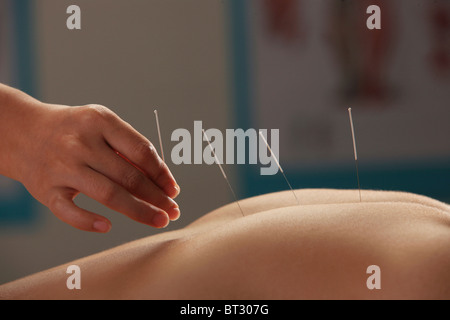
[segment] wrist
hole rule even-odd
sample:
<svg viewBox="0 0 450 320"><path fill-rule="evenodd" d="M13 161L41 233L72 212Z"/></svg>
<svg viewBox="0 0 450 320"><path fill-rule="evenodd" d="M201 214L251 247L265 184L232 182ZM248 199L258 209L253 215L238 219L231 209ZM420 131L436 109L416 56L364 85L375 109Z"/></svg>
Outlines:
<svg viewBox="0 0 450 320"><path fill-rule="evenodd" d="M29 149L31 146L34 138L37 134L36 129L44 108L44 104L33 98L18 90L1 85L0 90L0 110L1 114L0 121L0 174L21 182L26 163L25 158L29 158Z"/></svg>

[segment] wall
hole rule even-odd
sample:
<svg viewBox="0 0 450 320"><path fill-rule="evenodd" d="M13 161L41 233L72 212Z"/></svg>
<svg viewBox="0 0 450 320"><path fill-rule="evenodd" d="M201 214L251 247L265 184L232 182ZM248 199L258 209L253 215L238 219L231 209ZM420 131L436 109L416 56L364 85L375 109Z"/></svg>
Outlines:
<svg viewBox="0 0 450 320"><path fill-rule="evenodd" d="M158 145L153 110L158 107L163 134L163 141L167 158L173 145L169 138L175 128L186 128L192 132L194 120L203 120L206 127L227 129L232 118L229 107L227 33L227 9L222 1L200 0L177 1L171 0L144 1L140 0L99 0L93 1L33 0L33 33L37 51L33 55L37 70L37 91L40 99L47 102L74 105L97 103L107 106ZM76 203L87 209L106 216L113 222L113 228L109 235L100 235L81 232L61 222L45 208L37 204L38 215L33 222L8 227L4 225L0 228L0 284L23 276L142 237L182 227L209 211L227 203L231 200L228 188L216 166L175 166L168 163L183 191L178 199L183 216L165 230L161 231L139 224L82 196L76 199ZM66 8L72 4L78 4L82 11L82 30L70 32L66 27ZM233 177L232 168L227 168L229 175Z"/></svg>

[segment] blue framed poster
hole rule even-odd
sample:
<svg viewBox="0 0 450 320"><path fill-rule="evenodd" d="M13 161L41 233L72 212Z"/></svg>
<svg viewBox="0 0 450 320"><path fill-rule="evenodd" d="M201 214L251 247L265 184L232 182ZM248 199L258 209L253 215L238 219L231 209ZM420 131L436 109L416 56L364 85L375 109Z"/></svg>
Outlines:
<svg viewBox="0 0 450 320"><path fill-rule="evenodd" d="M280 161L294 188L357 188L356 174L347 108L352 107L357 139L361 188L366 189L398 190L421 194L445 201L450 201L450 51L448 44L450 29L439 21L450 18L450 5L448 1L405 0L387 1L296 0L286 1L230 0L230 27L233 71L232 84L237 128L280 129ZM251 166L241 166L238 171L242 181L242 196L249 196L286 189L287 185L280 175L271 177L259 175L258 169ZM379 6L381 14L381 30L370 30L365 23L369 17L366 9L373 4Z"/></svg>
<svg viewBox="0 0 450 320"><path fill-rule="evenodd" d="M0 4L0 81L17 88L31 95L35 95L35 86L33 68L33 47L31 33L31 10L30 1L26 0L2 0ZM32 222L36 216L36 202L23 186L19 183L8 178L0 176L0 220L1 226L6 226L18 223L22 224Z"/></svg>

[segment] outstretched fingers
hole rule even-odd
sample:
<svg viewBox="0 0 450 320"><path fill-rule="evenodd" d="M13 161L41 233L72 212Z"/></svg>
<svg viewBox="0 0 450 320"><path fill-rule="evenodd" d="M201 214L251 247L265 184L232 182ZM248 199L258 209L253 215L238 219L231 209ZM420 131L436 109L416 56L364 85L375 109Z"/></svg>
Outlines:
<svg viewBox="0 0 450 320"><path fill-rule="evenodd" d="M108 125L103 132L104 137L109 146L116 151L131 163L139 169L171 198L175 198L179 193L180 189L168 167L161 159L152 143L137 131L130 125L115 115L109 115L110 120Z"/></svg>
<svg viewBox="0 0 450 320"><path fill-rule="evenodd" d="M174 220L178 219L180 215L180 211L177 203L173 200L140 170L121 157L116 154L110 147L105 145L89 162L90 167L124 188L134 196L155 206L165 211L169 216L170 220Z"/></svg>
<svg viewBox="0 0 450 320"><path fill-rule="evenodd" d="M169 217L166 211L134 196L123 187L106 177L102 174L88 167L86 167L81 170L79 177L75 183L75 188L87 196L101 203L112 210L119 212L129 217L134 220L144 224L158 228L162 228L167 226L169 222Z"/></svg>
<svg viewBox="0 0 450 320"><path fill-rule="evenodd" d="M55 192L48 206L55 216L64 222L78 229L85 231L103 233L109 232L111 228L111 222L104 217L78 207L73 201L73 199L78 192L69 188L61 188Z"/></svg>

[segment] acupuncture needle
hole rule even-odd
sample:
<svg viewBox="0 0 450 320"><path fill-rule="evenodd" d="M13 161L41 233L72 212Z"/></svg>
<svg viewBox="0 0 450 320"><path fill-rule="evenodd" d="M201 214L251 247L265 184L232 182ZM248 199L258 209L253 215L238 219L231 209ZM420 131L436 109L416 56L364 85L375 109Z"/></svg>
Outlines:
<svg viewBox="0 0 450 320"><path fill-rule="evenodd" d="M241 212L242 216L245 216L241 206L233 189L226 174L221 165L219 160L218 159L209 139L204 129L202 129L204 137L208 143L212 153L214 156L215 160L219 167L223 176L227 182L228 185L239 208Z"/></svg>
<svg viewBox="0 0 450 320"><path fill-rule="evenodd" d="M154 114L155 114L157 128L159 139L160 148L161 152L161 156L164 163L165 161L163 147L161 135L160 126L159 122L158 111L156 110L154 110Z"/></svg>
<svg viewBox="0 0 450 320"><path fill-rule="evenodd" d="M356 170L359 193L360 202L362 202L361 192L359 175L358 164L358 160L355 135L353 120L352 117L352 109L350 108L348 108L349 117L351 128L352 137L353 143L354 154Z"/></svg>
<svg viewBox="0 0 450 320"><path fill-rule="evenodd" d="M263 140L267 147L271 155L275 161L285 180L293 194L296 200L298 205L300 205L299 199L295 193L295 192L285 174L275 154L273 153L271 148L261 131L259 131L259 134Z"/></svg>

